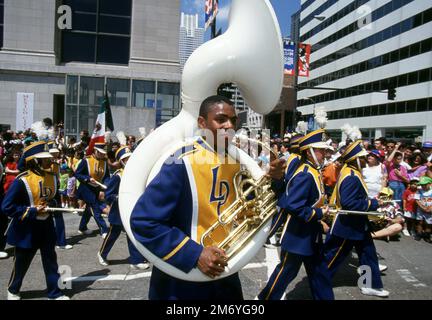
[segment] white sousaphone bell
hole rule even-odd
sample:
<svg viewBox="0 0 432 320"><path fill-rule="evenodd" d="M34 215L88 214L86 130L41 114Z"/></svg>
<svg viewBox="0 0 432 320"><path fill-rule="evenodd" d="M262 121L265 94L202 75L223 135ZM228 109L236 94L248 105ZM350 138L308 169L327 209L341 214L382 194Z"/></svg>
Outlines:
<svg viewBox="0 0 432 320"><path fill-rule="evenodd" d="M209 96L216 94L218 87L223 83L235 83L249 106L256 112L263 114L271 112L278 102L281 94L283 79L283 54L282 39L277 19L269 0L232 0L228 29L224 34L202 45L190 57L185 65L182 80L182 97L183 107L179 115L155 130L139 145L130 158L125 168L119 190L119 206L124 227L132 242L143 255L160 270L172 276L183 280L200 282L213 280L196 268L186 273L165 262L151 252L135 239L130 227L130 219L134 206L149 184L159 171L164 161L176 150L184 144L185 139L192 136L197 128L197 119L201 102ZM270 228L271 218L262 230L248 243L244 249L228 261L228 266L219 278L225 277L237 272L255 256L265 242ZM228 153L247 168L253 178L257 180L265 174L253 159L244 152L231 145Z"/></svg>

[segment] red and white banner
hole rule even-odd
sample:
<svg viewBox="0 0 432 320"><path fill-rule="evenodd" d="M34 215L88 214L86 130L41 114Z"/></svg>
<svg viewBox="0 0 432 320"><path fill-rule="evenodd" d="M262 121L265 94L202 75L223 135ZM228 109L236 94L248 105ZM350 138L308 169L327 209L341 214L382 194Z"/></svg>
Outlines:
<svg viewBox="0 0 432 320"><path fill-rule="evenodd" d="M310 56L311 48L310 44L307 44L299 43L298 52L298 76L309 77Z"/></svg>

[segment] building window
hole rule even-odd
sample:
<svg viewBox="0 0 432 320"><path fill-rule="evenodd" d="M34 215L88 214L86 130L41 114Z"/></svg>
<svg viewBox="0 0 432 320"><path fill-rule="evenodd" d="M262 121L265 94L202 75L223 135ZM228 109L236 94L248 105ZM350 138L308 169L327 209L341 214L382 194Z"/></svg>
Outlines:
<svg viewBox="0 0 432 320"><path fill-rule="evenodd" d="M155 108L155 99L156 85L155 81L133 80L132 87L132 92L133 106L140 108Z"/></svg>
<svg viewBox="0 0 432 320"><path fill-rule="evenodd" d="M113 106L130 106L130 79L114 79L108 78L107 81L107 92L108 90L110 104Z"/></svg>
<svg viewBox="0 0 432 320"><path fill-rule="evenodd" d="M131 21L132 0L125 0L121 1L111 0L63 0L63 4L69 5L72 9L72 30L62 30L62 50L61 59L63 63L72 62L81 62L115 64L127 65L129 61L130 47Z"/></svg>
<svg viewBox="0 0 432 320"><path fill-rule="evenodd" d="M3 42L4 26L4 0L0 0L0 50L3 46Z"/></svg>

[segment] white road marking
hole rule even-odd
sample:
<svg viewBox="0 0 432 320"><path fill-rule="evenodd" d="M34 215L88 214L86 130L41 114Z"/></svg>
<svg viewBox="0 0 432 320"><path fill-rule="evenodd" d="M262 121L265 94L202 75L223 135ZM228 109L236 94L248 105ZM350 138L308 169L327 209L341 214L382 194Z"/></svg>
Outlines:
<svg viewBox="0 0 432 320"><path fill-rule="evenodd" d="M412 284L415 287L427 287L427 285L423 283L422 283L415 277L412 274L408 269L399 269L395 271L401 276L402 280L403 279L407 282Z"/></svg>

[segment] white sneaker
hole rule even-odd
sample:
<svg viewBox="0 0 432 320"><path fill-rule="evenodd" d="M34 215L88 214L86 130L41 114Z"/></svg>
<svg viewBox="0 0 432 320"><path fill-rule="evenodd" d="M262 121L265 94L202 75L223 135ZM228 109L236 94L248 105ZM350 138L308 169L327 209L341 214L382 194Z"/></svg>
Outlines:
<svg viewBox="0 0 432 320"><path fill-rule="evenodd" d="M145 270L149 268L150 267L149 263L141 263L137 264L134 265L132 264L131 263L130 268L133 270Z"/></svg>
<svg viewBox="0 0 432 320"><path fill-rule="evenodd" d="M103 266L107 266L109 265L107 261L100 255L100 252L98 252L97 255L99 263L100 264Z"/></svg>
<svg viewBox="0 0 432 320"><path fill-rule="evenodd" d="M389 268L385 265L379 264L379 268L380 272L383 272L387 270Z"/></svg>
<svg viewBox="0 0 432 320"><path fill-rule="evenodd" d="M52 299L49 300L71 300L68 296L64 295L60 296L56 298Z"/></svg>
<svg viewBox="0 0 432 320"><path fill-rule="evenodd" d="M93 231L88 229L83 231L79 230L78 229L78 234L81 235L88 235L92 234Z"/></svg>
<svg viewBox="0 0 432 320"><path fill-rule="evenodd" d="M21 298L19 294L15 294L11 293L8 291L7 292L7 300L21 300Z"/></svg>
<svg viewBox="0 0 432 320"><path fill-rule="evenodd" d="M9 257L7 256L9 256L7 252L1 251L0 252L0 259L4 259Z"/></svg>
<svg viewBox="0 0 432 320"><path fill-rule="evenodd" d="M56 246L57 249L68 250L72 249L73 247L74 246L67 244L69 245L61 246Z"/></svg>
<svg viewBox="0 0 432 320"><path fill-rule="evenodd" d="M403 229L402 232L405 236L410 236L410 234L408 230L407 229Z"/></svg>
<svg viewBox="0 0 432 320"><path fill-rule="evenodd" d="M385 290L381 288L382 289L376 289L363 287L362 289L361 287L361 293L365 295L375 296L380 297L388 297L389 295L389 291Z"/></svg>
<svg viewBox="0 0 432 320"><path fill-rule="evenodd" d="M104 240L107 236L107 233L104 233L101 235Z"/></svg>

